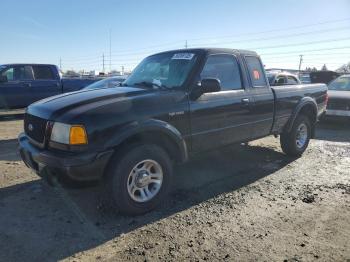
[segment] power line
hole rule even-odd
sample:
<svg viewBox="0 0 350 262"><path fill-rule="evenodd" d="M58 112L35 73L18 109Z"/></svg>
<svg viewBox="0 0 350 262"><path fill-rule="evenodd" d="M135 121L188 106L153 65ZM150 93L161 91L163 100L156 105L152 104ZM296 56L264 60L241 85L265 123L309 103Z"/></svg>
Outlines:
<svg viewBox="0 0 350 262"><path fill-rule="evenodd" d="M312 52L328 50L335 50L344 49L348 49L350 48L350 44L349 46L336 47L332 48L324 48L309 50L305 50L289 51L281 52L265 53L260 53L261 56L271 55L286 54L294 54L303 52Z"/></svg>
<svg viewBox="0 0 350 262"><path fill-rule="evenodd" d="M257 41L261 41L275 39L288 38L298 36L313 34L317 34L322 33L340 31L349 31L350 29L350 27L343 27L339 28L335 28L324 30L312 31L304 32L300 33L290 34L279 35L271 37L251 38L250 39L238 40L226 42L218 42L211 45L222 45L236 43L252 42ZM193 46L197 46L202 44L195 44L197 45L191 45Z"/></svg>
<svg viewBox="0 0 350 262"><path fill-rule="evenodd" d="M213 39L224 38L239 37L247 35L255 35L268 33L275 32L284 31L289 30L302 28L315 26L318 25L328 24L342 22L346 21L350 21L350 18L343 18L345 19L330 20L317 23L302 25L290 27L286 27L282 28L269 30L257 32L253 32L242 34L233 35L229 35L218 37L199 38L195 38L189 39L187 39L191 41L200 40L208 40Z"/></svg>
<svg viewBox="0 0 350 262"><path fill-rule="evenodd" d="M277 48L294 46L305 45L310 45L320 43L325 43L343 41L350 40L350 37L345 37L347 38L331 39L320 40L318 41L304 42L291 44L279 45L266 46L260 47L261 46L251 47L247 47L247 49L266 49ZM128 53L117 55L113 55L113 57L123 57L133 55L144 55L148 53L142 52L138 52L136 53ZM198 46L206 46L202 44L201 44Z"/></svg>
<svg viewBox="0 0 350 262"><path fill-rule="evenodd" d="M216 37L204 38L195 38L189 39L187 40L193 41L198 40L228 38L237 37L241 37L247 35L259 35L257 34L276 32L302 28L316 26L316 25L320 25L336 23L342 22L350 20L350 18L344 18L346 19L331 20L305 25L296 26L290 27L263 31L251 33L242 34L227 36ZM139 55L140 54L146 54L144 53L148 51L145 50L149 50L151 48L173 45L178 44L183 41L178 41L170 42L162 44L150 46L146 47L142 49L137 49L138 50L144 50L144 52L138 52ZM124 52L129 50L131 51L136 49L123 49L122 51L113 53L113 55L120 54L129 55L138 54L132 51L128 53ZM92 56L88 56L84 58L83 57L76 59L71 60L91 59ZM315 32L322 32L320 31L326 32L332 29L327 29L329 30L319 30ZM305 31L304 33L294 34L295 35L301 35L306 34ZM272 38L279 38L279 36L276 36ZM262 39L257 39L258 42ZM250 40L243 40L246 41L252 41ZM267 39L267 37L264 38Z"/></svg>
<svg viewBox="0 0 350 262"><path fill-rule="evenodd" d="M318 53L314 54L308 54L304 56L317 56L315 57L320 56L324 57L327 56L331 56L335 57L339 56L350 55L350 53ZM265 58L264 60L269 59L277 59L275 58L279 59L280 58L285 59L287 57L295 57L295 55L281 55L279 56L274 56ZM329 59L331 58L326 58Z"/></svg>

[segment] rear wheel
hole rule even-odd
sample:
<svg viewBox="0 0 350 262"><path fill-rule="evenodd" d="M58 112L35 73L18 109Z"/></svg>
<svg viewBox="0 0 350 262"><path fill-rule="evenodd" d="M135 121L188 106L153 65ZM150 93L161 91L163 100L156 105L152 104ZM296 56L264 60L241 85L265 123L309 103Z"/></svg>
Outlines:
<svg viewBox="0 0 350 262"><path fill-rule="evenodd" d="M311 136L311 126L310 121L308 117L304 115L299 115L295 120L290 132L285 132L281 134L280 142L283 152L291 156L301 156L306 149L309 143Z"/></svg>
<svg viewBox="0 0 350 262"><path fill-rule="evenodd" d="M107 183L108 191L112 196L113 202L122 213L133 215L141 214L149 211L153 209L165 198L171 181L172 171L172 165L167 152L157 145L139 145L121 152L112 159L107 176Z"/></svg>

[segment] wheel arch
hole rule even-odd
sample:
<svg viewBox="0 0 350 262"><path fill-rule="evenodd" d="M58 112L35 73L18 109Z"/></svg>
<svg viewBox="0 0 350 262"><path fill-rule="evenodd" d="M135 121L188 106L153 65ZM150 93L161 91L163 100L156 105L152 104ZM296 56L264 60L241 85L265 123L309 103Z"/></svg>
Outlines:
<svg viewBox="0 0 350 262"><path fill-rule="evenodd" d="M311 127L311 137L314 138L315 134L315 125L317 121L317 105L314 99L313 99L309 97L304 97L299 103L294 110L288 122L285 131L290 132L297 117L302 114L308 117L310 121Z"/></svg>
<svg viewBox="0 0 350 262"><path fill-rule="evenodd" d="M148 143L155 144L163 148L175 162L183 162L187 161L188 157L187 145L180 132L173 126L163 121L154 119L152 119L142 122L134 122L123 128L122 132L117 132L113 138L109 140L106 147L111 148L116 152L126 148L134 144L144 144Z"/></svg>

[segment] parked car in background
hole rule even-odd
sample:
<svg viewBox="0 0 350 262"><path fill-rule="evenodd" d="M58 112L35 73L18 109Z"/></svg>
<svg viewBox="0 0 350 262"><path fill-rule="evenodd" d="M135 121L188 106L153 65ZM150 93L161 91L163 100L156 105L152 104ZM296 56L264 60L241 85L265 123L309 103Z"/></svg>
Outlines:
<svg viewBox="0 0 350 262"><path fill-rule="evenodd" d="M84 90L95 89L107 88L111 88L115 87L120 86L120 84L126 80L126 76L117 76L115 77L111 77L103 79L99 81L93 83L83 88Z"/></svg>
<svg viewBox="0 0 350 262"><path fill-rule="evenodd" d="M106 188L105 193L123 213L140 214L152 209L163 200L171 184L173 164L187 161L189 157L208 150L231 144L245 142L270 135L281 135L280 140L282 149L287 155L301 156L306 149L310 139L314 136L316 120L326 109L327 86L322 84L270 87L260 58L256 52L241 50L215 48L211 49L198 48L177 50L159 53L145 58L135 69L121 87L115 88L85 90L46 99L30 105L27 109L24 120L24 133L19 135L20 154L26 165L42 176L49 180L55 177L81 181L105 179Z"/></svg>
<svg viewBox="0 0 350 262"><path fill-rule="evenodd" d="M36 101L52 96L68 92L79 90L88 85L98 80L93 78L86 79L78 78L74 78L70 79L61 77L57 66L46 64L7 64L5 65L0 65L0 109L7 109L24 108Z"/></svg>
<svg viewBox="0 0 350 262"><path fill-rule="evenodd" d="M327 109L325 115L326 118L330 117L333 118L339 117L344 118L344 117L350 119L350 75L344 75L337 78L331 82L328 86L328 96L329 96L328 100Z"/></svg>
<svg viewBox="0 0 350 262"><path fill-rule="evenodd" d="M308 73L301 73L299 76L299 78L301 82L301 83L306 84L310 84L311 82L310 74Z"/></svg>
<svg viewBox="0 0 350 262"><path fill-rule="evenodd" d="M311 83L321 83L328 84L333 80L337 78L340 74L336 72L327 70L328 71L320 71L310 72L310 75Z"/></svg>
<svg viewBox="0 0 350 262"><path fill-rule="evenodd" d="M267 73L267 75L268 79L271 86L288 85L297 85L301 84L301 82L297 76L287 72L271 72L271 71Z"/></svg>

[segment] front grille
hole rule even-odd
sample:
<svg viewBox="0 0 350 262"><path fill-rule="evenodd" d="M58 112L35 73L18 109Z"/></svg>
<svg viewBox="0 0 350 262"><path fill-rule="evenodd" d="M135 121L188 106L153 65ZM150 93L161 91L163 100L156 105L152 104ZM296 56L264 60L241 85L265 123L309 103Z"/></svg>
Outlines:
<svg viewBox="0 0 350 262"><path fill-rule="evenodd" d="M44 142L47 120L28 114L25 114L24 121L24 129L27 136L28 136L36 142L43 144Z"/></svg>
<svg viewBox="0 0 350 262"><path fill-rule="evenodd" d="M329 101L327 105L327 109L340 110L350 110L350 100L337 99L333 99Z"/></svg>

